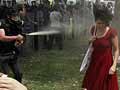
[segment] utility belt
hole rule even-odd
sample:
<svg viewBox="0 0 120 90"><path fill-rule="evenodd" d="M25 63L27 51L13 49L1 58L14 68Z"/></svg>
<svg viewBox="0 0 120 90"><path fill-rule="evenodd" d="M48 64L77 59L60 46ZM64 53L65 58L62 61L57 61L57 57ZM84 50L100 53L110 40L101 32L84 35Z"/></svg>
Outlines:
<svg viewBox="0 0 120 90"><path fill-rule="evenodd" d="M16 52L14 51L10 51L12 52L0 53L0 62L5 62L3 61L15 59L16 55Z"/></svg>

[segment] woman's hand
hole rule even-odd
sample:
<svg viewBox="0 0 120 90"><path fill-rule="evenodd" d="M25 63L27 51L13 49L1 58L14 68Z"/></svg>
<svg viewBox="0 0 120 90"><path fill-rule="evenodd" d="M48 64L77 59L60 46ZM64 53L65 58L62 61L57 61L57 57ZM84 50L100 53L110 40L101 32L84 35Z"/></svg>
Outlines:
<svg viewBox="0 0 120 90"><path fill-rule="evenodd" d="M27 90L27 88L16 80L12 78L8 77L0 77L0 90Z"/></svg>
<svg viewBox="0 0 120 90"><path fill-rule="evenodd" d="M91 43L96 40L96 36L92 36L89 40L89 43Z"/></svg>
<svg viewBox="0 0 120 90"><path fill-rule="evenodd" d="M116 66L114 65L112 65L109 71L109 74L112 75L114 74L116 70Z"/></svg>

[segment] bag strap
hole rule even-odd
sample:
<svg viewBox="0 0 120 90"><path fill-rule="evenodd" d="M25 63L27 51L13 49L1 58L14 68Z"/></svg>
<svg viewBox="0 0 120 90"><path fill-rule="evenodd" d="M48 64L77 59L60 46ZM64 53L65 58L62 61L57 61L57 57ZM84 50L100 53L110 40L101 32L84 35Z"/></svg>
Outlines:
<svg viewBox="0 0 120 90"><path fill-rule="evenodd" d="M97 32L96 27L96 25L91 25L89 30L90 32L91 33L92 33L92 36L96 36L96 30ZM93 32L91 32L91 31L92 31Z"/></svg>
<svg viewBox="0 0 120 90"><path fill-rule="evenodd" d="M97 32L96 25L93 26L95 26L93 32L93 36L96 36L96 30Z"/></svg>
<svg viewBox="0 0 120 90"><path fill-rule="evenodd" d="M94 29L92 33L93 33L92 36L96 36L96 30L97 32L96 27L96 25L93 25L91 26L89 31L91 31L93 27L93 29ZM92 43L93 42L89 43L89 46L92 47Z"/></svg>

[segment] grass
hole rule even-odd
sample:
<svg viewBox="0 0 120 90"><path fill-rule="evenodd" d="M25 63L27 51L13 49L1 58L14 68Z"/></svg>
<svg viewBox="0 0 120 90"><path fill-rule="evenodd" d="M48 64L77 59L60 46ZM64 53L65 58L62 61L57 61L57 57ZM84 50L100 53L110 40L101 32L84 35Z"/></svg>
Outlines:
<svg viewBox="0 0 120 90"><path fill-rule="evenodd" d="M66 40L65 43L64 50L58 51L60 50L55 49L50 51L44 50L40 50L36 52L30 52L32 53L26 56L21 58L22 60L23 58L22 63L24 64L22 64L24 75L23 81L27 86L29 89L30 90L82 90L81 87L81 83L83 78L83 74L80 73L79 70L80 65L86 45L86 40L81 38L80 40Z"/></svg>

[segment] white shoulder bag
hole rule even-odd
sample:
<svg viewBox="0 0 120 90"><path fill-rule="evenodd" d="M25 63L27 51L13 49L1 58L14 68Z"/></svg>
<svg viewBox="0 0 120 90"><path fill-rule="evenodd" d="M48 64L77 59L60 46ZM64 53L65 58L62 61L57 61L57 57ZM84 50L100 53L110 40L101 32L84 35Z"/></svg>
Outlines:
<svg viewBox="0 0 120 90"><path fill-rule="evenodd" d="M91 59L91 55L93 50L92 45L92 43L91 43L88 48L86 53L85 54L85 55L82 62L80 69L80 72L85 72L87 69L90 63Z"/></svg>
<svg viewBox="0 0 120 90"><path fill-rule="evenodd" d="M93 51L92 43L91 42L86 52L81 65L80 68L80 72L84 72L88 69L91 59L91 55ZM95 33L96 27L95 25L95 29L93 33L93 36L95 36Z"/></svg>

